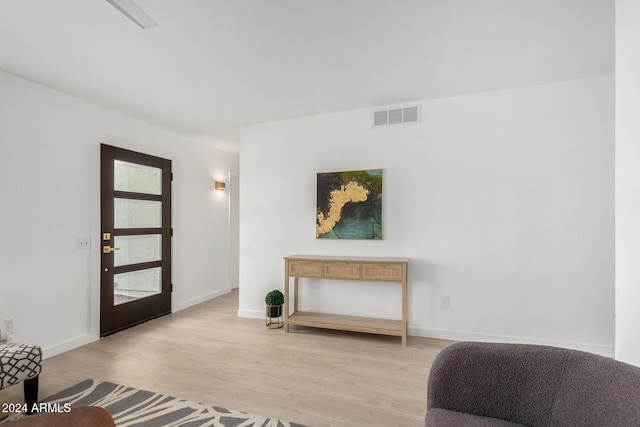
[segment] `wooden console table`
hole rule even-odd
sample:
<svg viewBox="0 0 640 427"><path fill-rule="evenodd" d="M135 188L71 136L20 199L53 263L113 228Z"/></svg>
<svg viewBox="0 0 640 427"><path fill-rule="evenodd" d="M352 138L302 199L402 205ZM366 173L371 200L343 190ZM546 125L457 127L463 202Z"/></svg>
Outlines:
<svg viewBox="0 0 640 427"><path fill-rule="evenodd" d="M289 332L289 325L298 325L330 329L398 336L402 337L402 346L406 346L407 338L407 258L347 257L335 257L300 255L285 256L285 285L284 289L285 307L284 325L285 332ZM402 286L402 320L393 320L298 311L298 286L300 277L323 279L343 279L374 282L399 282ZM289 296L290 278L294 277L293 310L290 309Z"/></svg>

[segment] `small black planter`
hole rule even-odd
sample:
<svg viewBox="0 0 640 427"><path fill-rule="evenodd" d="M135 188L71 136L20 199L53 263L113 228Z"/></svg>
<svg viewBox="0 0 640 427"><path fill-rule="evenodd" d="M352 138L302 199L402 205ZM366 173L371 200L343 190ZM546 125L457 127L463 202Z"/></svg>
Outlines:
<svg viewBox="0 0 640 427"><path fill-rule="evenodd" d="M278 317L282 316L282 305L279 305L275 306L267 306L267 309L269 313L269 317Z"/></svg>
<svg viewBox="0 0 640 427"><path fill-rule="evenodd" d="M266 325L270 328L280 328L284 326L283 317L283 305L266 305Z"/></svg>

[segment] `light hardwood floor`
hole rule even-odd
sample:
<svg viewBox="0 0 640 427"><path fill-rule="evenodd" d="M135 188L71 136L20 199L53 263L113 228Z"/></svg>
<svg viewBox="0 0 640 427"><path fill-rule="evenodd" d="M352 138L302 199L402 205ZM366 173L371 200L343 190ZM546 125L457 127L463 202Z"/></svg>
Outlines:
<svg viewBox="0 0 640 427"><path fill-rule="evenodd" d="M87 378L95 378L192 400L315 426L422 426L426 409L426 388L428 373L434 358L441 349L453 342L409 336L407 348L400 345L400 338L295 327L287 334L281 329L268 329L262 320L237 318L238 292L232 292L193 307L143 324L82 347L45 360L40 380L40 396L45 397ZM22 402L22 386L16 385L0 392L0 402Z"/></svg>

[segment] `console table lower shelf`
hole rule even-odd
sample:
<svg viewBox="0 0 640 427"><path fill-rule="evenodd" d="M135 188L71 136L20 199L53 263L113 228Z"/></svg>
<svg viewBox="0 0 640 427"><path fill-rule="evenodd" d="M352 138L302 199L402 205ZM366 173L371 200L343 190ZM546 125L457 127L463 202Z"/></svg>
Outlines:
<svg viewBox="0 0 640 427"><path fill-rule="evenodd" d="M393 320L330 314L311 312L302 312L298 311L288 317L288 325L296 325L354 332L370 333L382 335L403 336L403 322L400 320Z"/></svg>

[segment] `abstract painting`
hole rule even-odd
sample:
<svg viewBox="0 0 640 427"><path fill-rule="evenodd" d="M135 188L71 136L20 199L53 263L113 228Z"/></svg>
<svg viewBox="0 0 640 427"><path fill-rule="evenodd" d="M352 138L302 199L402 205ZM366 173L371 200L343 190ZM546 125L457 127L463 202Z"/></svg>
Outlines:
<svg viewBox="0 0 640 427"><path fill-rule="evenodd" d="M331 239L382 239L382 181L383 173L382 169L320 173L317 174L316 238Z"/></svg>

